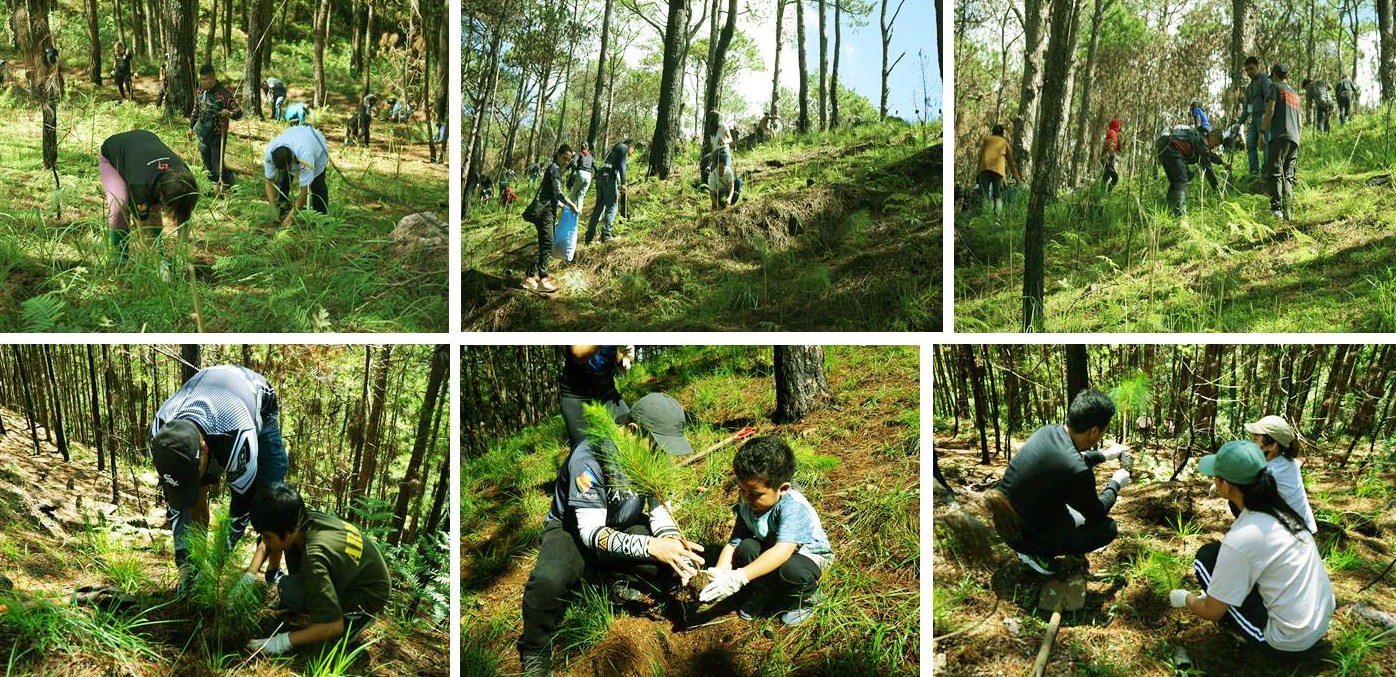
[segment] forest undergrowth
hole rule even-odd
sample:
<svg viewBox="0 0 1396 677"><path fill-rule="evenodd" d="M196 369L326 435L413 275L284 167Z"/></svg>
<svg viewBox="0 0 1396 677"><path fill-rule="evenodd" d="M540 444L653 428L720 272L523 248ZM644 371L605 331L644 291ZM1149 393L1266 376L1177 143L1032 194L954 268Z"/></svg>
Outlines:
<svg viewBox="0 0 1396 677"><path fill-rule="evenodd" d="M54 174L42 166L40 111L13 77L0 92L0 184L8 187L0 199L0 285L13 291L0 297L0 331L230 331L283 332L440 331L446 327L448 287L446 249L404 254L389 235L402 217L417 212L434 212L448 223L447 165L428 162L425 125L375 121L372 147L342 146L344 121L357 98L359 79L350 76L348 46L331 44L324 55L329 104L312 112L311 122L327 136L333 166L327 172L331 208L326 216L306 210L291 227L280 228L263 196L262 157L267 143L286 125L258 118L251 110L232 124L226 158L238 181L219 198L203 173L195 141L186 140L187 117L166 118L153 106L155 65L147 64L136 73L136 104L118 102L111 82L96 92L81 68L66 71L68 95L59 105L57 188ZM152 130L191 166L204 193L187 228L188 248L170 246L176 273L164 280L154 248L133 237L131 262L119 268L111 264L107 233L107 211L98 175L100 146L109 135L135 128ZM312 46L309 42L276 42L271 73L290 83L290 100L310 101ZM241 83L241 73L223 73L221 78L231 91L257 83Z"/></svg>
<svg viewBox="0 0 1396 677"><path fill-rule="evenodd" d="M1097 182L1060 195L1046 210L1046 285L1044 329L1062 332L1387 332L1396 330L1396 268L1391 227L1396 221L1396 139L1386 107L1358 115L1344 127L1335 122L1327 135L1307 126L1303 132L1291 222L1276 221L1260 183L1247 174L1245 153L1225 154L1234 171L1220 174L1230 186L1223 201L1200 175L1189 184L1187 217L1171 218L1163 201L1168 182L1154 165L1121 168L1121 183L1108 195ZM955 233L957 330L972 332L1017 331L1021 326L1026 187L1009 200L999 228L989 212L957 211Z"/></svg>
<svg viewBox="0 0 1396 677"><path fill-rule="evenodd" d="M918 482L919 436L918 352L913 348L826 347L827 380L835 395L835 407L820 409L798 424L772 424L774 399L772 354L745 347L713 347L671 351L652 361L638 363L618 385L629 402L648 392L667 392L683 403L691 421L686 434L696 449L703 449L747 425L790 440L799 461L796 481L820 515L837 558L820 582L826 599L807 623L787 628L776 619L740 621L731 602L690 610L662 594L637 603L619 603L590 585L581 586L558 633L555 666L558 676L605 675L784 675L917 674L920 666ZM485 455L465 461L462 473L462 675L486 677L516 673L519 665L514 643L521 629L522 590L534 565L554 477L567 449L561 416L498 441ZM737 446L729 444L692 466L698 485L677 500L674 517L691 541L720 544L729 536L736 491L730 465Z"/></svg>
<svg viewBox="0 0 1396 677"><path fill-rule="evenodd" d="M941 325L941 138L939 123L915 125L888 121L806 136L792 134L735 153L735 170L747 182L737 206L711 213L706 186L696 186L697 150L680 154L675 173L667 180L644 178L646 167L635 158L629 167L629 219L617 217L615 240L586 246L579 241L577 259L571 264L551 260L550 269L563 291L544 299L519 287L536 247L532 228L519 215L536 190L536 183L523 183L520 203L506 207L476 202L463 227L463 311L467 330L643 329L648 330L938 330ZM582 236L596 198L594 186L583 206Z"/></svg>
<svg viewBox="0 0 1396 677"><path fill-rule="evenodd" d="M1065 613L1046 673L1108 676L1174 676L1173 651L1182 646L1193 660L1193 674L1226 674L1241 677L1284 675L1376 676L1386 674L1396 661L1396 632L1352 616L1355 602L1389 614L1395 612L1396 578L1383 570L1396 554L1396 488L1396 445L1382 440L1369 456L1359 451L1346 467L1340 464L1344 450L1322 446L1302 459L1305 484L1319 527L1318 542L1338 605L1325 638L1330 645L1294 661L1267 658L1216 624L1169 607L1168 592L1173 588L1199 589L1190 565L1199 547L1222 538L1233 520L1224 500L1212 494L1209 481L1190 463L1170 482L1181 437L1134 445L1138 453L1134 478L1110 513L1119 525L1120 537L1100 551L1090 554L1085 608ZM977 544L959 535L979 531L946 527L948 517L962 526L966 513L991 524L977 509L963 510L938 493L935 508L933 617L935 626L934 666L938 675L1027 674L1033 663L1050 614L1037 609L1042 578L1022 564L987 526L990 542ZM1002 475L1005 460L996 457L992 466L979 465L978 440L971 427L961 438L937 433L935 440L940 467L962 506L973 506L980 492Z"/></svg>

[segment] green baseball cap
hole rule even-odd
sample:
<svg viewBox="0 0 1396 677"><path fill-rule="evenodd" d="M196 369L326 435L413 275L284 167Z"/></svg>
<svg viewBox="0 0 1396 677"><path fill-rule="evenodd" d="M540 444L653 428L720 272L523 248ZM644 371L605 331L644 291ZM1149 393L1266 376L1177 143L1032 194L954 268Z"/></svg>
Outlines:
<svg viewBox="0 0 1396 677"><path fill-rule="evenodd" d="M630 407L630 420L636 423L651 436L661 449L671 455L685 455L694 453L694 449L686 439L683 432L686 416L681 404L670 395L659 393L649 393Z"/></svg>
<svg viewBox="0 0 1396 677"><path fill-rule="evenodd" d="M1199 469L1202 474L1211 477L1220 477L1231 484L1246 485L1254 484L1260 474L1266 467L1265 455L1259 446L1249 441L1233 440L1222 445L1215 454L1205 456L1199 462Z"/></svg>

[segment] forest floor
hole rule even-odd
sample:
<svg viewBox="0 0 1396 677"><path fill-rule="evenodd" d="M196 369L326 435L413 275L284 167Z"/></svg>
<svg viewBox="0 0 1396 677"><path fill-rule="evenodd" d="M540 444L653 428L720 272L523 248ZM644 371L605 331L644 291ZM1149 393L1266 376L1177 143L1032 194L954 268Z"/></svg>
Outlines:
<svg viewBox="0 0 1396 677"><path fill-rule="evenodd" d="M1173 675L1174 648L1184 647L1194 661L1194 674L1224 674L1240 677L1283 675L1384 675L1396 664L1396 632L1384 631L1348 615L1357 601L1388 613L1396 612L1396 577L1389 575L1362 593L1396 554L1396 469L1389 447L1378 451L1386 457L1362 460L1361 450L1347 469L1338 465L1344 450L1322 447L1300 459L1311 505L1320 524L1319 541L1338 606L1325 639L1332 645L1294 662L1267 658L1244 646L1242 640L1215 624L1170 607L1167 596L1172 588L1200 589L1190 566L1199 547L1222 538L1233 520L1224 500L1212 494L1208 480L1197 474L1195 459L1170 483L1176 450L1171 441L1133 447L1141 451L1134 478L1110 513L1119 525L1120 538L1090 556L1086 606L1080 611L1065 613L1046 673L1103 676ZM964 546L947 523L964 523L946 515L966 512L949 506L937 495L935 508L933 617L936 640L934 662L937 675L1026 675L1033 663L1051 613L1036 609L1042 577L1029 569L986 527L993 548L987 552ZM981 467L977 440L936 435L935 442L941 469L963 505L973 505L979 490L1003 475L1004 459ZM972 508L967 513L990 525L985 514Z"/></svg>
<svg viewBox="0 0 1396 677"><path fill-rule="evenodd" d="M657 675L916 675L920 665L918 356L915 348L826 347L828 380L837 402L796 424L773 425L774 390L770 350L718 346L663 365L637 364L621 391L629 399L647 392L668 392L684 404L690 418L689 439L700 450L748 424L791 441L801 465L795 479L818 512L837 558L820 582L826 599L806 623L787 628L777 619L740 621L731 600L710 608L687 610L667 596L646 603L585 605L575 600L560 632L555 664L559 677ZM561 416L501 441L488 455L467 462L463 469L462 674L471 677L518 673L519 663L514 643L520 631L522 591L535 562L556 469L566 455ZM735 444L711 453L697 465L702 485L676 506L675 517L689 538L704 544L726 542L737 497L730 470ZM614 622L591 622L609 610Z"/></svg>
<svg viewBox="0 0 1396 677"><path fill-rule="evenodd" d="M243 648L250 636L225 636L222 642L208 626L212 621L173 597L177 579L163 502L152 469L117 467L121 503L113 505L110 474L96 472L96 451L70 442L71 461L65 463L40 426L40 454L36 455L21 414L1 410L8 431L0 441L0 572L14 584L13 593L0 590L0 644L8 648L0 657L0 672L6 675L136 676L173 675L200 677L235 673L257 675L450 675L446 633L427 622L408 622L386 613L364 634L366 650L347 665L338 665L329 651L303 650L278 659L254 658ZM125 610L106 610L69 604L75 590L86 585L109 585L131 596L135 603ZM257 638L271 635L279 623L267 609L259 614ZM251 538L244 538L237 551L243 562L251 557Z"/></svg>
<svg viewBox="0 0 1396 677"><path fill-rule="evenodd" d="M790 135L734 153L737 173L746 181L740 202L725 211L711 212L706 186L696 187L697 151L679 154L675 173L665 182L645 177L646 166L634 158L629 168L629 219L617 217L614 240L582 245L596 195L594 186L584 200L577 258L571 264L552 259L550 271L563 289L553 298L543 298L519 286L537 247L533 229L519 214L536 191L536 183L523 183L519 203L505 208L476 202L463 226L463 313L468 330L636 329L653 330L940 330L942 322L941 135L939 123L916 127L890 122L862 125L826 134Z"/></svg>
<svg viewBox="0 0 1396 677"><path fill-rule="evenodd" d="M253 110L232 124L225 162L237 175L236 183L219 198L205 177L195 141L186 139L187 117L165 120L153 104L156 89L154 66L147 63L135 78L137 104L119 102L110 78L97 90L81 68L64 70L69 95L58 106L58 190L52 173L42 167L41 116L24 89L21 72L12 68L0 95L0 147L5 148L0 184L10 188L0 198L0 285L15 291L0 298L0 331L198 331L235 331L271 332L440 331L446 328L448 291L446 247L407 252L389 236L402 217L418 212L433 212L449 224L447 164L429 162L420 113L411 126L375 121L371 147L343 146L344 122L357 97L358 79L349 76L346 56L333 49L326 53L328 105L312 113L311 122L328 138L332 165L327 171L331 207L327 217L309 212L289 228L280 228L264 198L261 161L267 142L286 125L258 118ZM176 254L179 273L164 281L147 240L132 239L132 261L119 269L109 262L106 207L97 167L101 144L111 134L135 128L152 130L190 165L204 191L188 228L191 248ZM289 101L310 101L310 43L276 43L271 74L291 83ZM224 85L238 89L240 73L224 73ZM16 55L0 53L14 65Z"/></svg>
<svg viewBox="0 0 1396 677"><path fill-rule="evenodd" d="M1199 175L1189 185L1187 218L1172 219L1163 203L1168 183L1151 161L1132 177L1122 168L1121 184L1107 197L1097 184L1060 198L1047 209L1045 330L1059 332L1387 332L1396 330L1396 269L1392 228L1396 221L1396 138L1389 137L1385 110L1362 114L1342 128L1335 121L1328 135L1304 127L1291 222L1277 222L1259 185L1248 176L1244 151L1234 154L1235 183L1240 188L1221 203ZM960 212L955 219L955 329L970 332L1020 331L1026 187L1021 187L998 228L991 214Z"/></svg>

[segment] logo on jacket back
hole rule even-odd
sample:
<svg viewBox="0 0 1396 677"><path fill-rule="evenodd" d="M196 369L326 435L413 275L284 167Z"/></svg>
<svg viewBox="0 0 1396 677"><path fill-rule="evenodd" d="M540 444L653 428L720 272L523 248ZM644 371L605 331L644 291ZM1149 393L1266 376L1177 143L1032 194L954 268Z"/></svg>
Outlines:
<svg viewBox="0 0 1396 677"><path fill-rule="evenodd" d="M163 474L162 477L166 484L170 486L175 488L179 487L179 482L175 479L169 474Z"/></svg>

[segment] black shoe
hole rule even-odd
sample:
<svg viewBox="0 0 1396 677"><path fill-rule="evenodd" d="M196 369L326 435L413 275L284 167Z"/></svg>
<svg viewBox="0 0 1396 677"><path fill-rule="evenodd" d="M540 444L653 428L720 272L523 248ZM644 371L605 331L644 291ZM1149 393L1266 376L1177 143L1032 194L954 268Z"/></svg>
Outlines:
<svg viewBox="0 0 1396 677"><path fill-rule="evenodd" d="M520 655L522 670L521 677L553 677L551 654L548 650L535 653L525 652L521 650Z"/></svg>

